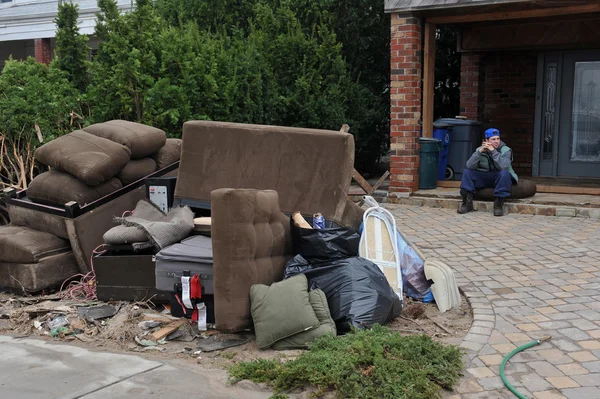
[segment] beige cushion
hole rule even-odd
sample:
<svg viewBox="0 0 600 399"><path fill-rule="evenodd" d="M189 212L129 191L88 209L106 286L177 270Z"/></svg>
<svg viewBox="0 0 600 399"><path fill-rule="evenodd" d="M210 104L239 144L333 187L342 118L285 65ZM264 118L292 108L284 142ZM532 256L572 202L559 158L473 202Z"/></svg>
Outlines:
<svg viewBox="0 0 600 399"><path fill-rule="evenodd" d="M34 293L49 288L60 288L64 281L74 276L79 273L76 260L71 251L62 253L41 258L38 262L30 263L6 262L0 260L0 286L9 287L21 293L24 291Z"/></svg>

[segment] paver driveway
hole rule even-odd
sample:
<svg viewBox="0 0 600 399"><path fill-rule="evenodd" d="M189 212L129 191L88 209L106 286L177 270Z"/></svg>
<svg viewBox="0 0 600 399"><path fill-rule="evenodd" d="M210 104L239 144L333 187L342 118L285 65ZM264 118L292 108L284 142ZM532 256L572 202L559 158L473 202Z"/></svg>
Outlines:
<svg viewBox="0 0 600 399"><path fill-rule="evenodd" d="M518 346L550 334L553 340L514 356L507 367L510 382L529 398L548 399L560 398L579 399L600 399L600 224L599 220L509 214L503 217L493 217L491 213L477 212L460 216L454 210L386 204L397 219L399 228L428 256L440 258L454 269L459 285L467 294L474 310L474 323L461 345L467 349L467 371L456 393L446 394L447 398L482 399L515 398L500 381L499 366L503 357Z"/></svg>

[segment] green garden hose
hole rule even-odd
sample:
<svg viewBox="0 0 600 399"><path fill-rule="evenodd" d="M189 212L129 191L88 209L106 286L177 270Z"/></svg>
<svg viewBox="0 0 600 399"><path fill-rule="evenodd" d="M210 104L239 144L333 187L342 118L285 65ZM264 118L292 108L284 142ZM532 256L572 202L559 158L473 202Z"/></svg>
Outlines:
<svg viewBox="0 0 600 399"><path fill-rule="evenodd" d="M520 399L529 399L521 393L509 383L506 377L505 372L505 366L508 361L515 355L520 352L542 343L551 339L551 335L537 340L532 341L529 343L521 346L517 348L508 354L503 360L500 366L500 377L504 384L514 395Z"/></svg>

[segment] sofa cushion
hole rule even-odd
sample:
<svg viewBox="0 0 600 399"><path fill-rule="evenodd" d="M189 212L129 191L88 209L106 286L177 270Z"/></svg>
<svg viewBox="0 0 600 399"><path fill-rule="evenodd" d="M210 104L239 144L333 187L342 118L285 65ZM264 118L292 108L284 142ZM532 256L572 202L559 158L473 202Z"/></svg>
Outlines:
<svg viewBox="0 0 600 399"><path fill-rule="evenodd" d="M17 226L23 226L51 234L64 239L68 239L68 235L65 223L65 219L63 217L40 211L13 205L8 205L8 212L11 224Z"/></svg>
<svg viewBox="0 0 600 399"><path fill-rule="evenodd" d="M38 262L32 263L21 263L0 261L0 286L12 288L20 293L26 292L33 293L49 288L60 287L63 282L79 273L76 260L71 251L42 258Z"/></svg>
<svg viewBox="0 0 600 399"><path fill-rule="evenodd" d="M166 139L166 135L163 130L150 126L138 123L122 120L113 120L102 123L95 124L82 129L85 131L99 137L105 138L125 146L131 151L131 158L137 159L152 155L165 145Z"/></svg>
<svg viewBox="0 0 600 399"><path fill-rule="evenodd" d="M115 176L130 160L130 150L126 147L113 141L98 137L84 131L76 131L60 137L38 148L35 152L35 157L38 161L59 171L65 172L77 177L88 185L95 186Z"/></svg>
<svg viewBox="0 0 600 399"><path fill-rule="evenodd" d="M181 162L174 196L185 203L209 202L211 191L221 188L250 188L262 190L270 189L278 192L281 211L289 213L298 211L305 215L319 212L327 219L342 223L354 162L354 140L352 135L337 131L205 121L191 121L184 124Z"/></svg>
<svg viewBox="0 0 600 399"><path fill-rule="evenodd" d="M27 191L27 197L32 201L53 206L64 206L67 202L74 201L81 206L94 201L122 188L122 184L118 178L112 178L96 186L88 186L82 181L72 175L54 170L50 170L35 177L30 184Z"/></svg>
<svg viewBox="0 0 600 399"><path fill-rule="evenodd" d="M156 162L157 166L157 170L162 169L180 160L181 152L182 140L180 139L170 138L166 140L165 145L159 149L156 153L151 156Z"/></svg>
<svg viewBox="0 0 600 399"><path fill-rule="evenodd" d="M283 279L284 268L292 253L289 218L279 211L277 193L270 190L263 191L247 189L223 189L212 192L211 230L213 251L215 307L216 328L221 331L240 331L251 327L249 288L254 284L263 284L268 285Z"/></svg>
<svg viewBox="0 0 600 399"><path fill-rule="evenodd" d="M134 182L156 171L156 162L151 158L147 157L129 161L119 173L117 177L121 182L124 186Z"/></svg>
<svg viewBox="0 0 600 399"><path fill-rule="evenodd" d="M324 335L329 333L335 336L337 332L335 323L332 318L325 293L319 289L315 289L309 292L309 301L319 321L319 326L313 330L304 331L284 339L278 341L273 345L273 349L277 350L300 349L307 348L309 343Z"/></svg>
<svg viewBox="0 0 600 399"><path fill-rule="evenodd" d="M35 230L27 227L9 225L0 227L0 261L4 262L25 263L34 263L45 257L65 252L70 251L70 246L69 242L65 240L48 233Z"/></svg>
<svg viewBox="0 0 600 399"><path fill-rule="evenodd" d="M511 194L509 198L514 199L518 199L530 197L536 194L536 184L531 180L523 179L519 179L519 183L511 185ZM475 199L480 200L488 201L494 200L494 188L487 188L483 189L476 190Z"/></svg>
<svg viewBox="0 0 600 399"><path fill-rule="evenodd" d="M268 286L261 284L256 284L252 286L250 291L251 311L256 337L257 346L262 350L271 347L275 342L302 332L317 328L320 323L309 301L307 277L302 274Z"/></svg>

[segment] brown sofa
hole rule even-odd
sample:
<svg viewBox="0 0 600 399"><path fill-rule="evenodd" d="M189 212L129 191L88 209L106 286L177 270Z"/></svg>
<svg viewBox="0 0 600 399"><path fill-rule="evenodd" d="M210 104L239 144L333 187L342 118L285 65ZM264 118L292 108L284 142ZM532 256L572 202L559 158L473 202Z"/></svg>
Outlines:
<svg viewBox="0 0 600 399"><path fill-rule="evenodd" d="M335 221L340 225L353 226L360 222L361 211L347 196L351 181L354 162L354 139L351 134L327 130L205 121L191 121L184 123L181 161L175 193L176 203L209 209L212 190L223 188L247 188L276 191L279 195L279 205L282 211L288 213L299 211L305 214L320 212L325 218Z"/></svg>
<svg viewBox="0 0 600 399"><path fill-rule="evenodd" d="M0 286L6 286L21 292L38 292L52 287L77 274L87 274L91 269L90 260L94 249L103 242L102 235L114 225L113 217L121 216L124 211L133 209L139 200L145 198L145 188L144 181L140 180L82 207L73 202L62 207L33 203L27 196L27 191L11 192L7 201L7 206L11 225L0 227ZM173 176L177 174L178 161L167 168L155 172L150 176ZM18 241L11 238L18 237Z"/></svg>
<svg viewBox="0 0 600 399"><path fill-rule="evenodd" d="M352 135L335 131L202 121L184 123L181 163L175 190L176 201L181 204L211 209L214 265L214 283L216 328L222 331L239 331L252 327L249 294L252 284L269 284L282 279L285 265L292 255L288 215L297 210L308 216L320 212L326 218L344 226L358 228L362 219L363 210L347 199L354 161L354 140Z"/></svg>

